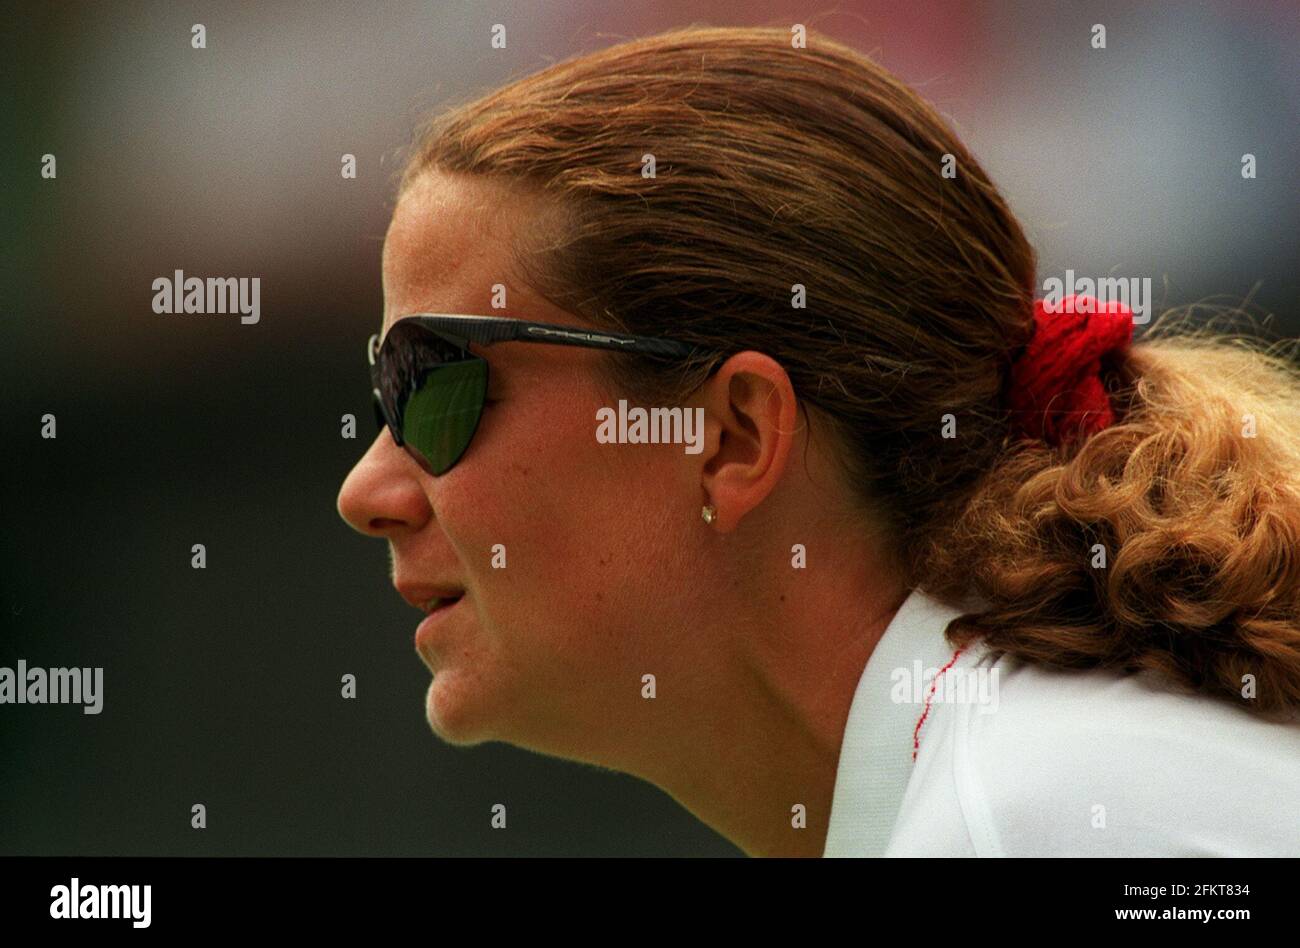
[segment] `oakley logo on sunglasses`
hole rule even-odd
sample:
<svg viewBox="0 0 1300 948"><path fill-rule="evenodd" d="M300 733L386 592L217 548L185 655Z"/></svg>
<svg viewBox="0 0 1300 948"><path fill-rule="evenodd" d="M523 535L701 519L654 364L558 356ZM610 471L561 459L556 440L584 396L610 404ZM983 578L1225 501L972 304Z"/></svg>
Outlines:
<svg viewBox="0 0 1300 948"><path fill-rule="evenodd" d="M704 411L702 407L691 409L654 407L650 409L635 407L629 410L627 400L620 399L617 412L613 408L603 407L596 412L597 425L596 436L598 443L650 443L655 444L686 443L685 454L700 454L703 448Z"/></svg>
<svg viewBox="0 0 1300 948"><path fill-rule="evenodd" d="M599 343L617 343L623 345L634 345L636 340L583 332L574 332L534 326L526 327L526 332L530 335L555 337Z"/></svg>

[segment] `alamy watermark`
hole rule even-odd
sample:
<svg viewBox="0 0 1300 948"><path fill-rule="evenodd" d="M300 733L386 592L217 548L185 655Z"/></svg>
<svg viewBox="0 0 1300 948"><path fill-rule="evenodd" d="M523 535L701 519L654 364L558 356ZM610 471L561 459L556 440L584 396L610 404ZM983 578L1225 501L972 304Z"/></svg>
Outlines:
<svg viewBox="0 0 1300 948"><path fill-rule="evenodd" d="M923 668L921 660L915 660L910 667L902 666L893 669L889 678L893 684L890 693L891 702L898 703L924 704L928 699L930 703L975 704L981 713L994 713L999 705L999 669L978 666L970 668L949 667L942 671L937 668Z"/></svg>
<svg viewBox="0 0 1300 948"><path fill-rule="evenodd" d="M1094 279L1088 277L1076 278L1074 270L1066 269L1064 280L1053 276L1043 281L1043 307L1046 312L1060 314L1063 310L1063 302L1066 297L1077 295L1094 298L1102 304L1119 301L1132 311L1134 325L1146 324L1150 319L1152 303L1151 278L1121 278L1109 277ZM1076 301L1076 312L1091 313L1091 304L1084 300Z"/></svg>
<svg viewBox="0 0 1300 948"><path fill-rule="evenodd" d="M0 704L84 704L83 714L100 714L103 703L103 668L50 668L28 667L26 661L19 659L16 668L0 667Z"/></svg>
<svg viewBox="0 0 1300 948"><path fill-rule="evenodd" d="M173 278L160 277L151 282L155 295L152 302L153 311L158 314L211 314L240 313L242 324L256 324L260 319L260 278L234 277L185 277L182 270L175 270Z"/></svg>
<svg viewBox="0 0 1300 948"><path fill-rule="evenodd" d="M602 407L596 413L597 422L596 436L598 443L622 443L685 444L685 454L700 454L703 449L704 424L702 407L688 408L628 408L627 400L619 399L618 408Z"/></svg>

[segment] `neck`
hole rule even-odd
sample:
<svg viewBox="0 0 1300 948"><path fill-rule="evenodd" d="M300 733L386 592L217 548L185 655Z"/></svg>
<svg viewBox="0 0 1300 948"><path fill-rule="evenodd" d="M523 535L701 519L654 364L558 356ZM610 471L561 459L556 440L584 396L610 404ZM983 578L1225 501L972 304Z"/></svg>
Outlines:
<svg viewBox="0 0 1300 948"><path fill-rule="evenodd" d="M723 587L737 591L731 598L709 597L694 621L693 639L709 650L684 656L691 664L676 671L667 715L656 715L652 733L628 734L610 754L623 759L612 765L656 784L705 823L752 856L820 856L824 851L843 734L859 678L877 642L908 593L859 541L838 536L816 548L846 551L840 561L856 564L851 573L831 569L795 570L784 560L772 571L733 576Z"/></svg>

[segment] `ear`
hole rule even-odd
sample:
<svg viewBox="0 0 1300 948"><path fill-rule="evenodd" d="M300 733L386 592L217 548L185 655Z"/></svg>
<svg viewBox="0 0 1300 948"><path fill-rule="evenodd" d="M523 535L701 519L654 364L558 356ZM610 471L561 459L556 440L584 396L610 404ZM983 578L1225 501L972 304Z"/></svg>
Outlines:
<svg viewBox="0 0 1300 948"><path fill-rule="evenodd" d="M703 492L717 511L712 527L723 533L729 532L776 488L784 473L797 436L797 401L787 372L773 358L754 351L745 351L731 356L701 388L708 437L701 472Z"/></svg>

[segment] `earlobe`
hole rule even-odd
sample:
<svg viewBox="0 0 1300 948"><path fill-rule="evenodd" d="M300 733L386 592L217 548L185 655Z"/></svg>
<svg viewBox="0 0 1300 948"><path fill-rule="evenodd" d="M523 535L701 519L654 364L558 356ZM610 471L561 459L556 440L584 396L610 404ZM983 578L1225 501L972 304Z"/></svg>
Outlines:
<svg viewBox="0 0 1300 948"><path fill-rule="evenodd" d="M717 437L707 439L711 450L706 450L701 483L708 507L701 513L707 524L723 533L732 531L748 512L762 503L781 481L796 435L797 404L792 385L783 367L768 355L748 350L731 356L705 386L706 413L718 424Z"/></svg>

